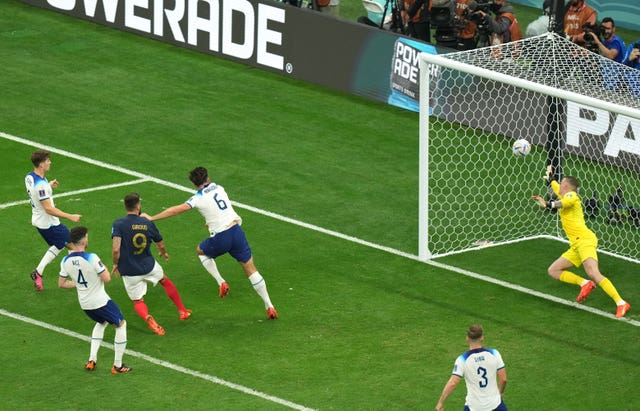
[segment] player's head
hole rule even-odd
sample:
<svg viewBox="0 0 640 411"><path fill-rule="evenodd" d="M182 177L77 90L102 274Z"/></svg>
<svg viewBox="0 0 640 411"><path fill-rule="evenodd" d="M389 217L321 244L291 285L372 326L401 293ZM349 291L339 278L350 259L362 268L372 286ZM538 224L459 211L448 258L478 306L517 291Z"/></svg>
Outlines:
<svg viewBox="0 0 640 411"><path fill-rule="evenodd" d="M560 186L560 193L563 195L574 190L576 193L579 187L579 182L576 177L570 176L565 176L562 180Z"/></svg>
<svg viewBox="0 0 640 411"><path fill-rule="evenodd" d="M35 150L31 155L31 160L34 166L35 167L39 167L41 163L45 162L50 159L50 152L49 152L45 150Z"/></svg>
<svg viewBox="0 0 640 411"><path fill-rule="evenodd" d="M133 212L138 211L141 201L140 197L138 193L133 192L128 194L124 197L124 205L127 212Z"/></svg>
<svg viewBox="0 0 640 411"><path fill-rule="evenodd" d="M73 227L70 231L70 241L75 245L79 245L86 241L86 238L88 234L88 230L86 227L82 226L75 226L77 227Z"/></svg>
<svg viewBox="0 0 640 411"><path fill-rule="evenodd" d="M468 328L467 333L467 338L470 343L478 343L482 342L483 338L483 329L481 325L479 324L473 324Z"/></svg>
<svg viewBox="0 0 640 411"><path fill-rule="evenodd" d="M196 168L190 171L189 178L192 183L197 187L204 185L207 181L208 177L208 172L206 168L202 167L196 167Z"/></svg>

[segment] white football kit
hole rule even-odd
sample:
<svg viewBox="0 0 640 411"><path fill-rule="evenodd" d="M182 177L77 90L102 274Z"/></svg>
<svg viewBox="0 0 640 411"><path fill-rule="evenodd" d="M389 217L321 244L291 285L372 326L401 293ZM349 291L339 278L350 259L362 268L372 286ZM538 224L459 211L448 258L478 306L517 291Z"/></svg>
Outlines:
<svg viewBox="0 0 640 411"><path fill-rule="evenodd" d="M497 383L497 371L505 367L505 365L500 354L497 350L488 348L480 348L467 351L458 357L455 362L452 374L465 379L467 389L466 404L470 410L475 411L493 410L499 406L502 400L499 391Z"/></svg>
<svg viewBox="0 0 640 411"><path fill-rule="evenodd" d="M75 281L78 295L78 300L82 309L87 310L92 310L100 308L106 305L110 298L105 290L103 280L98 276L106 269L99 258L95 253L79 252L73 252L64 257L61 263L60 277L69 278Z"/></svg>
<svg viewBox="0 0 640 411"><path fill-rule="evenodd" d="M46 178L40 176L33 172L30 172L25 178L25 184L32 208L32 225L41 229L46 229L60 224L59 218L46 213L41 203L42 200L50 199L52 204L54 206L51 186Z"/></svg>
<svg viewBox="0 0 640 411"><path fill-rule="evenodd" d="M228 196L223 187L212 182L187 200L186 203L192 208L197 209L204 218L211 236L212 236L227 229L234 221L238 224L242 224L242 219L234 210Z"/></svg>

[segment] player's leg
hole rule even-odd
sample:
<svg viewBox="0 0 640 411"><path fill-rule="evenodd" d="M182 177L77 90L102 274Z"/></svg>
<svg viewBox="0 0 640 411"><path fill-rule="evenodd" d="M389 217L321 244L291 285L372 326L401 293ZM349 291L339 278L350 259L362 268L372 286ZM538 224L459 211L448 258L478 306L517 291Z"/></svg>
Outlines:
<svg viewBox="0 0 640 411"><path fill-rule="evenodd" d="M108 325L108 321L102 322L96 322L93 329L91 337L90 351L90 355L87 363L85 367L87 370L92 371L94 370L97 362L97 355L101 344L103 340L105 330Z"/></svg>
<svg viewBox="0 0 640 411"><path fill-rule="evenodd" d="M583 263L586 272L591 279L595 281L610 298L616 303L617 308L616 317L623 317L630 308L630 306L619 294L612 282L606 277L602 275L599 269L598 261L595 258L589 257Z"/></svg>
<svg viewBox="0 0 640 411"><path fill-rule="evenodd" d="M220 298L224 298L229 292L229 286L220 273L215 262L214 258L222 254L215 253L215 239L211 237L202 241L197 247L196 251L201 262L204 267L215 280L219 287L219 294Z"/></svg>
<svg viewBox="0 0 640 411"><path fill-rule="evenodd" d="M585 300L590 293L595 287L595 283L571 272L567 270L573 266L578 266L580 263L579 255L571 248L549 266L548 271L550 276L560 281L571 284L575 284L581 287L581 291L576 299L577 302L581 302Z"/></svg>
<svg viewBox="0 0 640 411"><path fill-rule="evenodd" d="M252 256L248 261L240 263L254 289L263 301L267 314L268 319L277 319L278 315L270 299L265 279L260 274L255 265Z"/></svg>
<svg viewBox="0 0 640 411"><path fill-rule="evenodd" d="M39 229L37 230L50 247L47 250L41 259L35 270L30 273L30 275L35 287L39 291L43 290L42 278L44 271L48 264L54 260L70 241L70 231L65 225L59 224L58 226L54 226L47 229Z"/></svg>
<svg viewBox="0 0 640 411"><path fill-rule="evenodd" d="M167 296L170 298L179 311L180 319L185 320L189 318L191 314L191 310L186 309L183 303L180 295L174 283L167 277L159 263L156 262L152 271L146 276L148 281L154 283L159 282L163 287Z"/></svg>
<svg viewBox="0 0 640 411"><path fill-rule="evenodd" d="M112 374L125 373L131 371L131 368L123 364L123 356L126 348L127 342L127 338L126 321L123 319L116 327L114 342L114 364L111 370Z"/></svg>
<svg viewBox="0 0 640 411"><path fill-rule="evenodd" d="M159 335L164 335L165 331L155 320L149 313L148 307L144 301L144 296L146 295L147 285L143 278L146 276L122 276L123 281L127 294L133 303L134 309L139 317L144 320L152 331Z"/></svg>

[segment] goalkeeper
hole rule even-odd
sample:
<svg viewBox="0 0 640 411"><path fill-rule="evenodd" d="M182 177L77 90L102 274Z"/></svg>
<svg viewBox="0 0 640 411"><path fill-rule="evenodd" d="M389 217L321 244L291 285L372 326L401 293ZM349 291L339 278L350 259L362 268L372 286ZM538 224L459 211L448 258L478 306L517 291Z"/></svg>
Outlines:
<svg viewBox="0 0 640 411"><path fill-rule="evenodd" d="M563 229L569 241L569 249L548 267L548 272L550 276L560 281L581 286L581 290L575 301L582 303L598 284L617 304L616 317L621 318L630 310L630 304L621 298L611 281L602 275L599 269L597 251L598 240L595 234L586 225L581 200L577 193L579 182L575 177L565 176L560 183L554 180L550 182L551 187L558 198L556 201L547 201L540 196L531 196L539 205L548 209L557 209ZM582 264L590 280L585 279L567 270L572 266L578 267ZM545 178L549 180L552 171L549 166Z"/></svg>

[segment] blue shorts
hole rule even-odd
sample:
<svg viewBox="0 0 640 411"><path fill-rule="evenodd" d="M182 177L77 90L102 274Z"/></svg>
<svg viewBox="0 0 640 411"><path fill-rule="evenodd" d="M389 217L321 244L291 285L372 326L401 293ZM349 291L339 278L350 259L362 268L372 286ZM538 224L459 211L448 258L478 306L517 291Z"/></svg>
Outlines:
<svg viewBox="0 0 640 411"><path fill-rule="evenodd" d="M503 400L501 398L501 401L499 405L492 411L508 411L508 410ZM470 409L466 404L463 410L464 411L470 411Z"/></svg>
<svg viewBox="0 0 640 411"><path fill-rule="evenodd" d="M245 263L251 259L252 253L244 232L239 225L235 225L230 228L202 241L199 246L205 255L215 258L226 253L228 253L239 262Z"/></svg>
<svg viewBox="0 0 640 411"><path fill-rule="evenodd" d="M118 326L124 319L123 315L120 310L116 303L111 300L109 300L106 305L100 308L92 310L84 310L87 316L96 322L101 323L107 322L113 325Z"/></svg>
<svg viewBox="0 0 640 411"><path fill-rule="evenodd" d="M55 246L59 249L64 249L66 245L70 242L70 230L63 224L58 224L60 225L52 226L47 229L42 229L38 228L38 231L45 241L51 246Z"/></svg>

